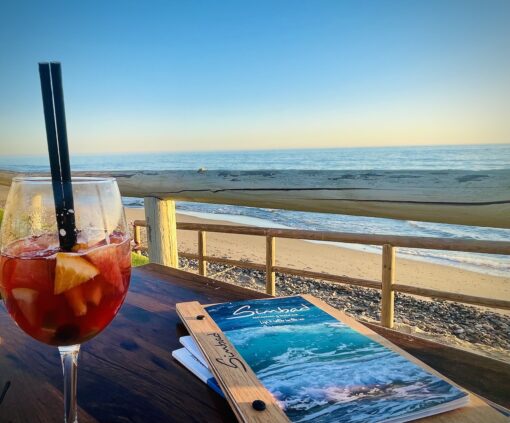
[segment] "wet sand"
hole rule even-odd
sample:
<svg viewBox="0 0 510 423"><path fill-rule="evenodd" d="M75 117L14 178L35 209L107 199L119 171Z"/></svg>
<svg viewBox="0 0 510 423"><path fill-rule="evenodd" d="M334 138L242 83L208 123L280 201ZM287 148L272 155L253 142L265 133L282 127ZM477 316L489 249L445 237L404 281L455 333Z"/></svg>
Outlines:
<svg viewBox="0 0 510 423"><path fill-rule="evenodd" d="M276 255L277 265L371 280L381 280L381 254L360 251L324 244L319 244L301 240L276 239ZM464 294L498 299L510 298L510 277L500 277L461 269L451 266L447 266L399 257L397 251L396 270L396 282L402 284ZM227 258L250 261L258 263L265 263L265 241L264 237L226 234L207 233L207 254ZM181 231L178 234L179 251L197 253L197 231ZM203 219L178 213L177 219L181 222L228 224L239 224L231 222ZM143 209L128 208L126 214L129 221L145 218Z"/></svg>

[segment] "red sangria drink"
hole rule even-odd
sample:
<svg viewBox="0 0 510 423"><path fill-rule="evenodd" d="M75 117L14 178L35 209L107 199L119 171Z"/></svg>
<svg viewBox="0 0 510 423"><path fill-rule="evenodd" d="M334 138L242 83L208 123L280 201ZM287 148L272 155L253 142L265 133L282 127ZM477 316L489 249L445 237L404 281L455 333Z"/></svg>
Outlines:
<svg viewBox="0 0 510 423"><path fill-rule="evenodd" d="M119 190L114 178L74 178L70 181L63 182L50 178L14 178L7 199L0 231L0 294L10 315L18 326L27 334L41 342L58 347L62 363L64 379L64 419L66 423L76 423L78 418L76 396L78 356L81 344L91 339L105 329L119 311L128 291L131 269L130 239Z"/></svg>
<svg viewBox="0 0 510 423"><path fill-rule="evenodd" d="M128 289L131 269L130 256L130 241L126 234L114 232L108 238L91 246L84 243L77 243L71 252L61 252L51 243L52 237L44 235L17 241L3 248L0 260L0 290L8 311L21 329L34 338L47 344L58 346L81 344L96 335L106 327L114 317L122 304Z"/></svg>

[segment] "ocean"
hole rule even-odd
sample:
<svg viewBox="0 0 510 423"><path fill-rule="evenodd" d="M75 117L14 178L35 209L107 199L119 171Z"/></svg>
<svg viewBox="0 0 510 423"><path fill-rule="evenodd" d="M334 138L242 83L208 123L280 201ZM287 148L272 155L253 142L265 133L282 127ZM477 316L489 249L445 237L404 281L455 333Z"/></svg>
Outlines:
<svg viewBox="0 0 510 423"><path fill-rule="evenodd" d="M337 169L342 170L486 170L510 168L510 144L495 145L353 148L290 150L236 151L125 154L76 155L71 158L72 170L180 170L205 168L211 170ZM224 220L261 226L402 235L493 240L510 240L510 230L353 216L289 211L247 207L179 202L177 208L179 212L212 219ZM399 249L398 256L431 262L501 276L510 276L510 257L506 256L429 250ZM48 158L44 156L2 156L0 160L0 169L28 172L49 170ZM124 198L124 204L133 207L143 207L143 199ZM369 251L379 251L378 247L348 245L343 246Z"/></svg>

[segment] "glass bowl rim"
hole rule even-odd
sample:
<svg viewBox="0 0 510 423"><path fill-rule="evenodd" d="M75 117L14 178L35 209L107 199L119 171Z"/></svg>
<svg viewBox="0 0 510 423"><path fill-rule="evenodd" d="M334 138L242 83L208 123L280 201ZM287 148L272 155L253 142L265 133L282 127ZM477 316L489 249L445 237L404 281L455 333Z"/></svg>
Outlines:
<svg viewBox="0 0 510 423"><path fill-rule="evenodd" d="M84 177L80 176L71 178L71 183L74 184L111 183L116 181L116 178L112 177ZM53 181L50 176L17 176L12 179L13 182L31 183L36 184L51 184Z"/></svg>

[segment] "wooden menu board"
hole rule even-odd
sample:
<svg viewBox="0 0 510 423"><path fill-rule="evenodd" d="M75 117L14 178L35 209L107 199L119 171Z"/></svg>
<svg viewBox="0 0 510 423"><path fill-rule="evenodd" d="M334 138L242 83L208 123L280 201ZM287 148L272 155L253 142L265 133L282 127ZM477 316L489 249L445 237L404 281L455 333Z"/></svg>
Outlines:
<svg viewBox="0 0 510 423"><path fill-rule="evenodd" d="M260 382L251 369L228 340L217 325L207 313L201 304L197 302L177 303L177 312L209 363L210 368L239 421L244 422L277 423L290 421L276 402L274 398ZM257 411L254 407L261 403L254 401L263 401L265 409Z"/></svg>
<svg viewBox="0 0 510 423"><path fill-rule="evenodd" d="M177 303L177 312L209 363L210 368L240 422L288 422L289 418L282 410L275 399L258 379L255 374L221 330L202 305L197 302ZM457 385L395 345L345 314L310 295L304 295L300 297L371 340L393 351L433 375L460 389ZM497 423L508 421L505 417L493 410L477 397L469 394L469 404L461 408L421 419L430 422L470 423L486 421L489 416L491 422ZM265 405L265 409L258 411L255 406L260 405L261 400Z"/></svg>

